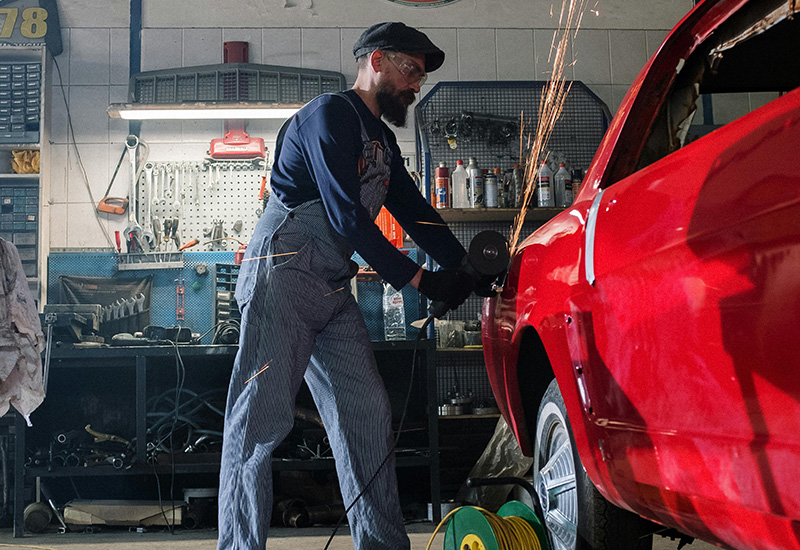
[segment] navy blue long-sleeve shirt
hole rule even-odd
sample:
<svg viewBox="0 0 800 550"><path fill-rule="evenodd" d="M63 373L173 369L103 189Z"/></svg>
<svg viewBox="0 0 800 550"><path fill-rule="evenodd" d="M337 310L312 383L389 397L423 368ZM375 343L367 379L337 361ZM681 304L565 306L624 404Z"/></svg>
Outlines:
<svg viewBox="0 0 800 550"><path fill-rule="evenodd" d="M271 181L272 190L284 205L293 208L305 202L320 198L335 230L387 281L398 289L406 285L418 271L419 266L393 246L383 235L360 201L360 185L358 163L362 150L361 126L353 108L344 98L333 95L321 95L298 112L289 123L282 143L276 149ZM375 117L355 92L351 90L345 92L354 104L363 121L370 140L380 141L392 151L391 175L384 205L413 240L440 265L447 268L457 267L466 252L435 210L420 193L404 166L396 138L388 126Z"/></svg>

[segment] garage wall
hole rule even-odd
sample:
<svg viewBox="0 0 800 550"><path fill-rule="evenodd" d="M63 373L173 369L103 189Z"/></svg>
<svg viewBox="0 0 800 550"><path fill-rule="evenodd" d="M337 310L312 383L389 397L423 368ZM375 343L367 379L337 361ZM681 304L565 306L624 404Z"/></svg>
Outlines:
<svg viewBox="0 0 800 550"><path fill-rule="evenodd" d="M236 40L250 42L250 62L340 71L351 86L357 71L351 53L352 44L367 25L383 20L400 20L423 29L448 56L442 69L431 74L423 95L439 80L545 80L549 65L547 58L555 24L550 15L550 4L523 0L461 0L439 8L413 9L382 0L246 0L234 3L198 0L177 3L144 0L141 70L222 63L222 42ZM129 67L128 2L113 0L100 14L95 1L81 0L60 5L64 51L56 58L81 159L96 200L103 196L128 134L128 122L109 119L105 110L109 103L126 101ZM608 0L587 14L571 49L575 65L565 70L565 78L584 81L614 112L632 80L675 23L691 8L692 0L641 3L637 0ZM93 219L94 213L73 148L68 146L67 111L55 69L49 77L51 93L50 170L50 247L103 247L109 243ZM211 139L223 136L222 121L161 121L143 123L141 136L150 146L150 160L200 160L204 155ZM264 138L271 151L280 121L253 121L247 129L251 135ZM403 151L414 154L413 120L406 129L396 130ZM127 161L117 176L112 195L126 195ZM110 234L126 225L120 217L103 215L103 226Z"/></svg>

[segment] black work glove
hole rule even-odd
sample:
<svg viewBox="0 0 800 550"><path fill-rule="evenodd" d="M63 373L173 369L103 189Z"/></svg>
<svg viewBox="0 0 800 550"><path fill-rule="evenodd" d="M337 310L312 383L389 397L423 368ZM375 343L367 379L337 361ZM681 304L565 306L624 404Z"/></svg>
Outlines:
<svg viewBox="0 0 800 550"><path fill-rule="evenodd" d="M474 282L472 278L461 270L457 270L445 269L446 270L433 271L423 270L418 288L420 292L433 302L444 302L450 309L454 309L461 305L472 293L474 286Z"/></svg>
<svg viewBox="0 0 800 550"><path fill-rule="evenodd" d="M477 281L475 282L474 291L477 296L484 297L494 297L497 293L493 287L497 277L489 276L482 276L484 277L479 277Z"/></svg>

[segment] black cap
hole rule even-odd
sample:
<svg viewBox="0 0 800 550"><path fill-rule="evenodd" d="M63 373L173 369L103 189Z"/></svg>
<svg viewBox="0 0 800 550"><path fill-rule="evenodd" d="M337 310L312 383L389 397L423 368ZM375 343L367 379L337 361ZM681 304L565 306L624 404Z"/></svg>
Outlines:
<svg viewBox="0 0 800 550"><path fill-rule="evenodd" d="M430 39L423 33L400 22L384 22L369 27L359 38L354 45L353 54L357 58L376 50L389 50L412 54L425 54L425 72L433 72L443 64L445 56L444 52L432 43Z"/></svg>

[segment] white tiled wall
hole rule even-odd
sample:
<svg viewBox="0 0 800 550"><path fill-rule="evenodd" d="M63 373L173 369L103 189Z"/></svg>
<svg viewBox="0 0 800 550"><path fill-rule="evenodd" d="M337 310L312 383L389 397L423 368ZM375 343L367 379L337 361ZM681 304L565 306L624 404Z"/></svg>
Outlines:
<svg viewBox="0 0 800 550"><path fill-rule="evenodd" d="M62 74L77 146L95 201L102 196L118 161L129 124L106 116L108 103L126 101L129 72L129 40L127 28L75 26L63 28L64 52L57 58ZM313 26L229 28L176 28L150 27L143 29L141 71L222 63L222 41L239 40L249 42L250 62L338 71L344 73L348 86L353 83L357 70L350 50L365 26L325 27L315 20ZM447 26L419 25L448 56L443 67L432 75L421 93L426 94L439 80L542 80L548 77L553 63L548 58L553 36L553 29L458 26L451 20ZM566 56L565 78L584 81L614 112L634 78L667 34L666 30L619 25L622 9L612 15L617 28L603 29L595 19L591 28L580 29ZM95 219L74 146L68 140L67 113L56 76L51 74L52 96L50 123L51 154L49 211L51 216L50 243L53 247L107 246L107 241ZM222 137L223 123L215 121L144 122L140 136L149 144L151 160L198 160L204 156L211 138ZM765 97L744 95L715 103L715 114L722 118L734 117L742 110L769 100ZM264 138L270 150L281 121L253 121L248 128L249 134ZM126 196L129 173L127 160L118 173L111 195ZM408 128L396 131L402 149L414 153L413 120ZM101 225L106 232L125 226L125 221L112 216L101 216ZM664 29L675 22L664 22Z"/></svg>

